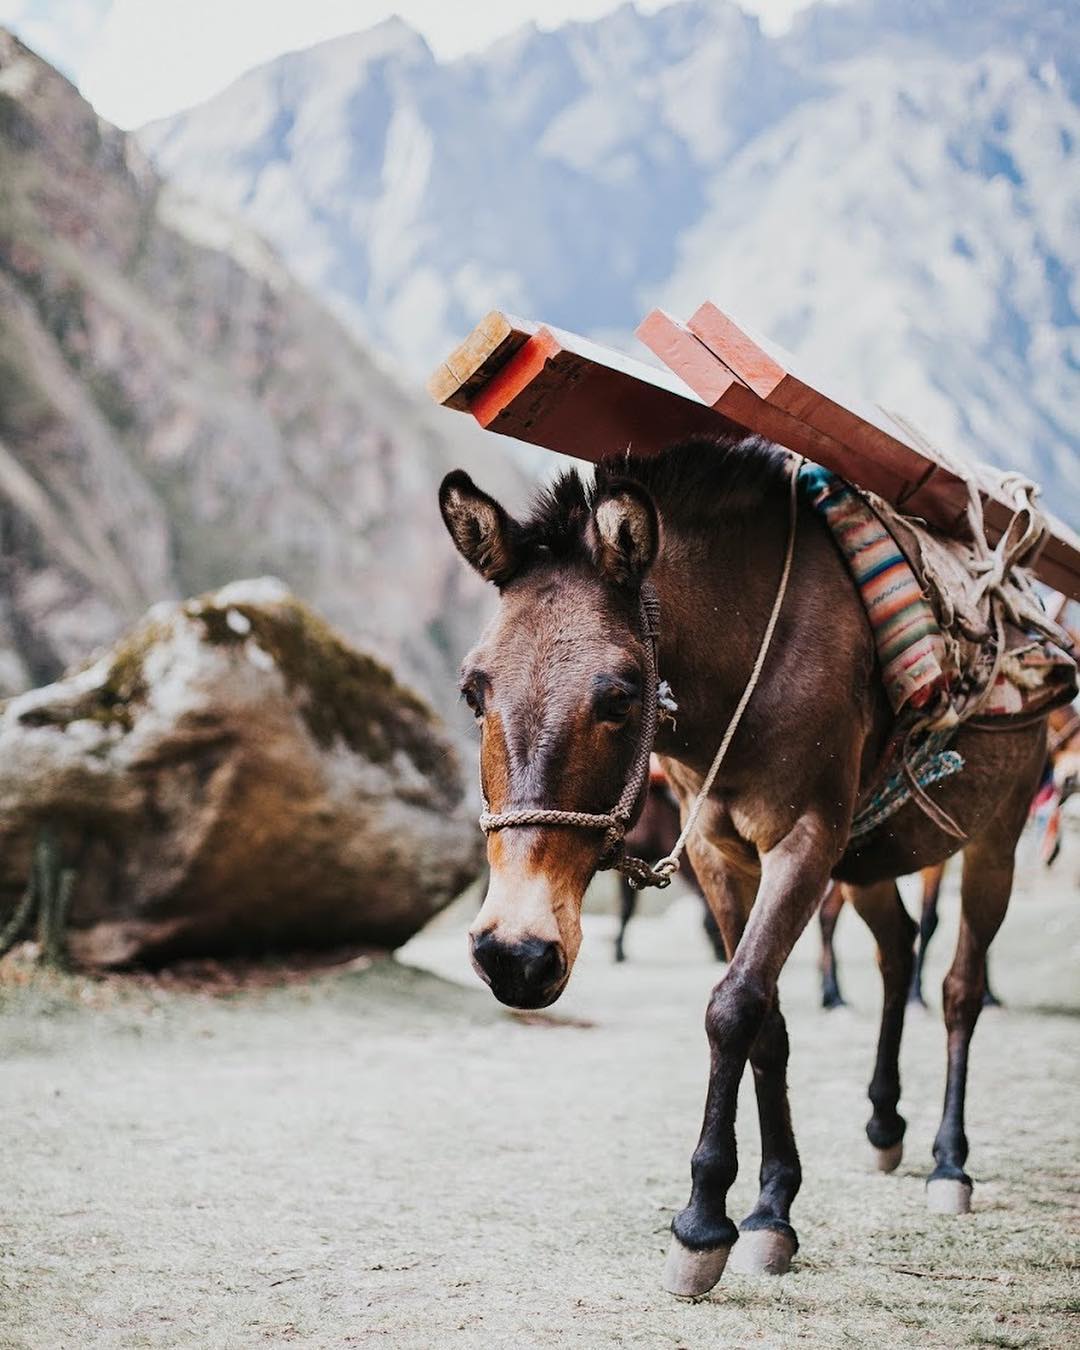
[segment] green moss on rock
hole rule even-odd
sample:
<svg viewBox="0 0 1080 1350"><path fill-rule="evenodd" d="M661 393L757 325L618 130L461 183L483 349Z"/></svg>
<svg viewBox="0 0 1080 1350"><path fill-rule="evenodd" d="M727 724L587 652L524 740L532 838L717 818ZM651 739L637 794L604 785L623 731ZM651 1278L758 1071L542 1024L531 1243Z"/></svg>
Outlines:
<svg viewBox="0 0 1080 1350"><path fill-rule="evenodd" d="M461 799L456 758L434 713L417 694L399 682L383 662L348 645L327 622L293 597L267 605L240 601L221 605L213 592L186 602L183 615L201 625L206 642L216 646L240 648L252 641L271 657L315 742L325 750L339 740L373 764L389 764L397 752L404 752L416 767L451 803ZM150 694L144 666L150 649L169 638L173 621L168 617L147 619L114 646L105 679L75 716L130 731L138 708Z"/></svg>
<svg viewBox="0 0 1080 1350"><path fill-rule="evenodd" d="M134 708L145 701L148 690L144 672L145 659L152 647L164 637L167 631L166 625L155 621L146 621L120 640L113 649L110 667L106 678L88 712L90 719L105 725L117 725L130 731L134 720Z"/></svg>
<svg viewBox="0 0 1080 1350"><path fill-rule="evenodd" d="M447 790L453 788L456 777L431 710L413 691L400 684L389 669L373 657L348 646L329 624L300 602L293 599L275 603L272 608L240 602L220 606L212 594L190 603L186 611L202 623L209 642L232 646L253 640L273 658L291 693L298 697L300 713L317 743L326 749L338 738L373 763L388 763L398 749L405 751L421 771L436 777ZM234 614L242 615L251 631L236 632Z"/></svg>

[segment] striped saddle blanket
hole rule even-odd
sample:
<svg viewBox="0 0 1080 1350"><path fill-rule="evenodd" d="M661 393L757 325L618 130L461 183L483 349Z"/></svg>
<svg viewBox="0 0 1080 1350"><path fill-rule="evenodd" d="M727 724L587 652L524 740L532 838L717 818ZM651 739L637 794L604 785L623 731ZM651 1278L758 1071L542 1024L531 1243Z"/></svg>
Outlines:
<svg viewBox="0 0 1080 1350"><path fill-rule="evenodd" d="M872 630L885 691L900 726L924 720L928 728L913 738L908 763L891 762L869 801L861 803L852 831L854 839L868 832L901 808L911 795L910 777L922 788L962 770L964 760L950 745L960 719L953 707L977 684L980 665L992 665L993 652L968 645L965 669L958 668L957 643L946 640L932 603L903 550L864 496L827 469L808 463L800 471L800 484L814 508L828 524L862 598ZM1003 717L1037 713L1067 701L1076 693L1076 665L1067 654L1041 635L1009 632L1007 660L1000 661L992 686L979 701L978 717Z"/></svg>
<svg viewBox="0 0 1080 1350"><path fill-rule="evenodd" d="M983 654L973 647L966 669L958 669L954 643L946 642L930 596L924 590L907 556L863 495L833 473L814 464L804 464L799 480L813 506L828 524L862 598L872 630L886 694L896 715L911 710L946 712L961 682L972 682L973 668ZM1039 635L1011 632L1007 660L1000 663L995 681L979 708L979 716L1008 716L1045 710L1069 700L1076 692L1076 665L1066 653ZM934 719L938 728L956 720L945 715Z"/></svg>

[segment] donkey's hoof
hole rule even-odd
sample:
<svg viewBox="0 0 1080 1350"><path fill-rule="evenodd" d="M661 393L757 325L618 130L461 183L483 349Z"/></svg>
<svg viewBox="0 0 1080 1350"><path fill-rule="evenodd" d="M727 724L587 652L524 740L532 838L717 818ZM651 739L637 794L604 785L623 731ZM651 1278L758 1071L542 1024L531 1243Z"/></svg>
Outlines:
<svg viewBox="0 0 1080 1350"><path fill-rule="evenodd" d="M971 1206L972 1184L952 1178L938 1178L929 1180L926 1187L927 1205L931 1213L943 1215L960 1215L969 1213Z"/></svg>
<svg viewBox="0 0 1080 1350"><path fill-rule="evenodd" d="M872 1147L876 1170L882 1173L890 1173L896 1170L902 1160L903 1154L903 1141L901 1140L892 1145L884 1148Z"/></svg>
<svg viewBox="0 0 1080 1350"><path fill-rule="evenodd" d="M705 1295L719 1280L727 1263L730 1246L725 1246L697 1251L688 1248L673 1233L662 1282L666 1291L679 1297L690 1298Z"/></svg>
<svg viewBox="0 0 1080 1350"><path fill-rule="evenodd" d="M749 1275L782 1275L789 1271L797 1244L786 1234L772 1229L764 1228L741 1232L730 1261L729 1269L735 1273Z"/></svg>

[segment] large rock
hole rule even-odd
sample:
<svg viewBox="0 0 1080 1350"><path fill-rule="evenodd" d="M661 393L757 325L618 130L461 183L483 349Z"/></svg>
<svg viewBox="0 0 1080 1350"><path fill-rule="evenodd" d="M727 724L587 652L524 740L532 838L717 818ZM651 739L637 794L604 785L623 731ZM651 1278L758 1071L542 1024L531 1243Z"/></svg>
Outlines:
<svg viewBox="0 0 1080 1350"><path fill-rule="evenodd" d="M434 714L378 661L354 649L275 580L238 582L185 604L158 604L131 633L89 668L9 701L0 714L0 914L9 914L28 874L33 840L41 824L54 826L78 874L69 923L69 951L79 962L109 966L179 957L367 943L393 947L405 940L477 875L480 834L467 811L456 753Z"/></svg>

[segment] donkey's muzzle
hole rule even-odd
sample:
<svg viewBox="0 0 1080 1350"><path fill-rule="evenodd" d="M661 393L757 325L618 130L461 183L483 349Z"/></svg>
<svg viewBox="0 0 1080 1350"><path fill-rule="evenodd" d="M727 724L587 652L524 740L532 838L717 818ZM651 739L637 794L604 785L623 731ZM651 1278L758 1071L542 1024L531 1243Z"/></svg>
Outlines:
<svg viewBox="0 0 1080 1350"><path fill-rule="evenodd" d="M508 1006L525 1009L541 1008L555 1001L563 989L567 973L566 960L560 943L536 938L530 938L511 943L500 941L491 930L471 937L473 965L498 999Z"/></svg>

